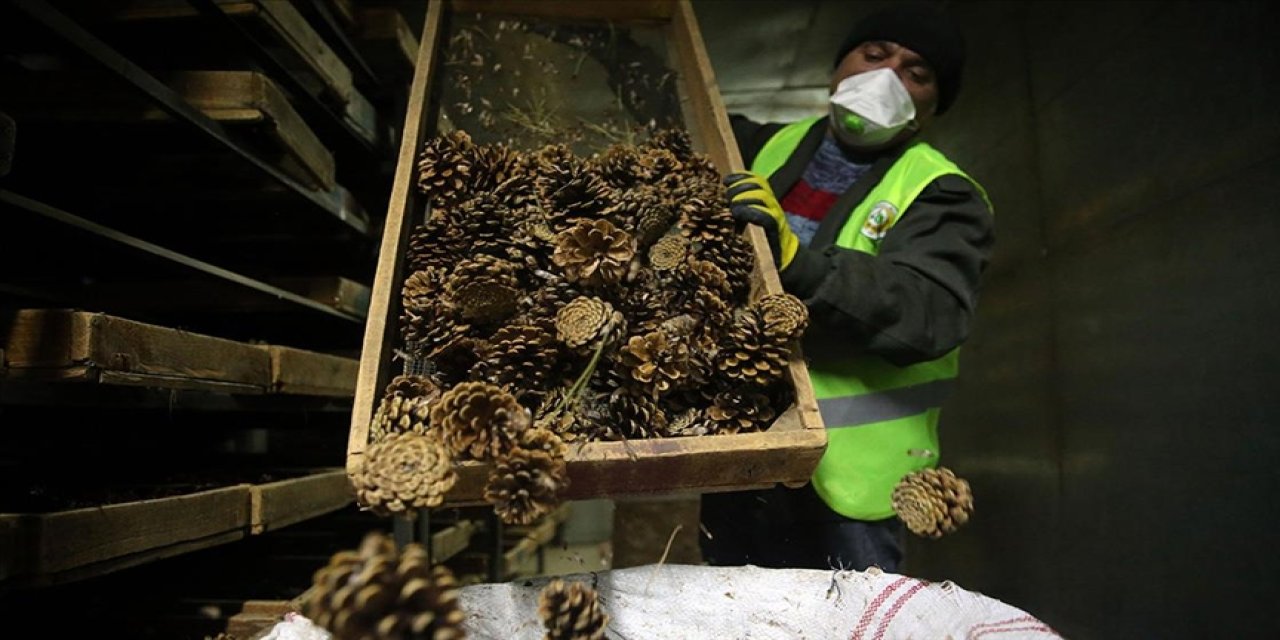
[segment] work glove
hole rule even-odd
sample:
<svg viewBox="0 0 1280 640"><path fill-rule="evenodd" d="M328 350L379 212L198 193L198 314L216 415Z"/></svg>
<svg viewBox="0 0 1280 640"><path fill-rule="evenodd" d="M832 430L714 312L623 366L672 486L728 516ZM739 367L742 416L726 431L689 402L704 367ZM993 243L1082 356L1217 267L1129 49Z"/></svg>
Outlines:
<svg viewBox="0 0 1280 640"><path fill-rule="evenodd" d="M727 176L724 181L728 188L730 211L735 219L762 227L770 245L775 265L780 271L785 270L794 257L799 247L799 239L790 228L782 208L765 178L751 173L735 173Z"/></svg>

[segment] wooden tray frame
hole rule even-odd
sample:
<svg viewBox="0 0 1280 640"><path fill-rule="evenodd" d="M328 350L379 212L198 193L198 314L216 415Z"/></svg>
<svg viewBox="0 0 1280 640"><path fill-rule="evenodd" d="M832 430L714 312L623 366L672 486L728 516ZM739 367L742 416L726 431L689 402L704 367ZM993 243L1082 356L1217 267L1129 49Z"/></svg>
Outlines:
<svg viewBox="0 0 1280 640"><path fill-rule="evenodd" d="M418 150L429 135L430 88L437 77L441 36L447 11L470 12L479 11L556 18L590 18L659 25L666 30L681 83L681 103L695 147L706 153L723 173L741 170L743 166L689 0L642 0L631 2L592 2L588 0L549 0L541 2L455 0L431 3L428 7L385 226L366 329L347 452L347 471L352 474L359 466L367 444L369 422L384 387L398 372L392 357L397 335L399 285L403 278L405 248L415 212L421 209L420 194L415 190L414 172ZM805 364L797 349L787 373L797 398L766 432L720 436L635 440L627 442L595 442L572 448L567 456L570 484L564 498L574 499L667 493L724 491L772 486L778 482L796 487L808 481L825 448L827 440ZM746 232L755 250L757 267L752 276L753 295L783 291L763 232L753 226ZM459 481L447 498L448 505L480 504L489 464L466 462L459 464Z"/></svg>

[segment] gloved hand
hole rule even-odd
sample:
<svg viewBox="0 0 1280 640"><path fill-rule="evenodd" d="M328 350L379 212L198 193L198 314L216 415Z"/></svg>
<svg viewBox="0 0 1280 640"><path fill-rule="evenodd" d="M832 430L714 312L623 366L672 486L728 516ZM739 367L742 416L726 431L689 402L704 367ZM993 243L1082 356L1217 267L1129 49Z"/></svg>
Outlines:
<svg viewBox="0 0 1280 640"><path fill-rule="evenodd" d="M765 178L751 173L735 173L727 176L724 181L728 188L730 210L735 219L759 226L764 230L769 242L776 267L780 270L785 270L794 257L799 247L799 240L789 226L782 208Z"/></svg>

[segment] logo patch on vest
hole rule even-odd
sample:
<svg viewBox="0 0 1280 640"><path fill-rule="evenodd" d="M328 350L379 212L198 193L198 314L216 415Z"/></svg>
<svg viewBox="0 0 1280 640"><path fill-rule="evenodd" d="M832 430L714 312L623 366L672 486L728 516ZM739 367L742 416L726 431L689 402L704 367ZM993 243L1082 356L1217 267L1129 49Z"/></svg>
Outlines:
<svg viewBox="0 0 1280 640"><path fill-rule="evenodd" d="M891 202L881 200L873 206L861 230L862 235L876 242L882 240L898 216L898 210Z"/></svg>

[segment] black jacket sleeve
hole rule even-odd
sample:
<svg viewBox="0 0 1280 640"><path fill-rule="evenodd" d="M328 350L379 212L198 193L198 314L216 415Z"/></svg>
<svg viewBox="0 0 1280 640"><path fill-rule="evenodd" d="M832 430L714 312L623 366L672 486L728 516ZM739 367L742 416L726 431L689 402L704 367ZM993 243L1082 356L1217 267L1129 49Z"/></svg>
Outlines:
<svg viewBox="0 0 1280 640"><path fill-rule="evenodd" d="M769 123L763 124L755 122L739 114L731 114L729 118L731 127L743 159L744 167L749 168L760 150L769 139L785 125L777 123Z"/></svg>
<svg viewBox="0 0 1280 640"><path fill-rule="evenodd" d="M936 359L960 345L967 337L977 300L981 275L986 268L994 241L993 215L973 184L960 176L948 175L933 181L921 194L883 238L878 256L836 247L802 248L781 277L785 289L804 300L810 309L811 325L805 339L805 354L811 359L844 358L857 353L873 353L901 366Z"/></svg>

